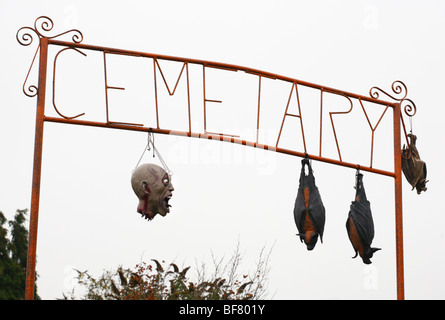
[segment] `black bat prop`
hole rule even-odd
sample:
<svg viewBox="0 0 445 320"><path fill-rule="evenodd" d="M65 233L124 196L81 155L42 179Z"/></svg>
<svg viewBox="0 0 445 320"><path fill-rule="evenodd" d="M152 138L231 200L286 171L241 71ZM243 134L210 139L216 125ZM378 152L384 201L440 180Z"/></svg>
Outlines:
<svg viewBox="0 0 445 320"><path fill-rule="evenodd" d="M311 166L308 159L303 159L298 191L294 209L294 217L297 228L300 233L296 234L300 237L300 241L305 243L308 250L312 250L315 246L318 238L320 236L321 243L323 234L325 222L325 210L317 187L315 184L315 180ZM305 176L305 165L307 165L309 173Z"/></svg>
<svg viewBox="0 0 445 320"><path fill-rule="evenodd" d="M355 251L354 259L359 254L365 264L369 264L371 263L370 259L377 250L381 248L370 248L374 237L374 226L370 206L370 202L367 200L363 184L363 175L358 172L356 176L356 193L355 200L351 204L346 226L349 238Z"/></svg>
<svg viewBox="0 0 445 320"><path fill-rule="evenodd" d="M418 195L423 191L427 191L426 184L429 180L426 180L427 171L425 162L420 159L419 153L417 149L416 144L417 137L412 134L407 134L410 139L410 143L408 147L402 149L402 170L406 178L411 185L412 189L416 188Z"/></svg>

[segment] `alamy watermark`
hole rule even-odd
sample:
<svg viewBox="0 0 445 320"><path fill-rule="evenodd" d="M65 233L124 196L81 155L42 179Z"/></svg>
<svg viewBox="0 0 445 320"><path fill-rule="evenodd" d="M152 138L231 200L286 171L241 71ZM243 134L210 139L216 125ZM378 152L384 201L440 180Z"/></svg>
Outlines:
<svg viewBox="0 0 445 320"><path fill-rule="evenodd" d="M363 271L364 277L363 281L363 285L366 290L378 290L378 269L376 266L372 265L365 265Z"/></svg>
<svg viewBox="0 0 445 320"><path fill-rule="evenodd" d="M275 173L277 164L277 155L274 148L269 148L267 151L260 147L252 147L248 146L236 147L230 141L232 137L228 136L215 136L214 139L205 139L204 141L213 140L217 141L210 143L202 143L203 139L193 138L185 143L184 137L173 135L169 135L168 142L168 148L161 150L167 159L169 164L176 165L180 164L191 165L226 165L235 166L244 165L255 166L258 175L271 175ZM248 134L243 135L248 137Z"/></svg>
<svg viewBox="0 0 445 320"><path fill-rule="evenodd" d="M378 29L379 25L379 13L377 7L374 5L368 5L364 7L363 11L364 15L363 26L366 30L374 30Z"/></svg>

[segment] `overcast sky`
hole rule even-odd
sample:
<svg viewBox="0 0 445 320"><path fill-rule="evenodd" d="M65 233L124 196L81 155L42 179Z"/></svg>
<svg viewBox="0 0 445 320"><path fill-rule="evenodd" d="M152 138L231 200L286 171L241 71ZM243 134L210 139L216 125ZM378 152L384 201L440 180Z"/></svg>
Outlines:
<svg viewBox="0 0 445 320"><path fill-rule="evenodd" d="M165 217L158 216L151 222L142 219L136 211L137 201L130 184L130 176L144 149L147 139L146 133L46 123L45 127L37 251L38 293L44 299L59 298L73 288L73 267L97 274L120 265L131 268L142 260L158 259L188 267L198 261L210 263L212 252L216 257L230 256L239 240L244 257L242 272L252 271L262 248L271 249L269 296L278 299L396 299L396 270L393 178L364 172L364 184L374 217L375 235L373 246L381 248L366 267L359 258L350 259L355 254L346 233L345 224L350 204L354 197L355 170L313 161L314 176L327 212L324 239L310 253L298 239L293 214L302 158L227 143L156 134L155 143L173 174L174 188L171 212ZM367 96L371 87L377 86L390 93L394 80L403 80L418 110L411 123L421 158L428 164L428 192L417 195L403 179L405 289L406 299L445 299L444 210L440 203L443 179L441 138L442 132L445 43L445 4L440 1L127 1L0 1L1 58L0 97L0 210L11 220L17 209L30 208L36 99L23 95L22 87L36 48L36 42L25 48L16 41L17 29L32 25L37 17L47 15L54 21L53 35L75 28L84 34L81 43L227 63L253 68ZM255 141L258 94L258 76L208 68L206 72L206 94L208 99L223 100L222 104L208 103L207 130L239 135ZM86 57L70 50L60 55L57 73L56 105L68 117L85 111L84 120L105 121L103 57L101 53L85 50ZM109 90L110 120L155 125L153 77L153 59L107 55L107 73L109 86L126 87L125 91ZM355 100L350 114L333 116L343 160L369 166L371 131L359 103ZM289 83L263 79L262 86L260 137L267 144L275 144L291 88ZM158 82L161 128L187 131L188 127L185 85L181 79L177 93L169 99L162 82ZM298 87L308 152L319 154L320 92ZM373 164L378 169L393 170L392 133L392 111L388 110L375 132ZM328 112L349 110L350 106L344 97L325 94L323 113L323 156L339 159ZM202 66L190 64L192 130L203 133ZM302 151L301 129L296 118L286 117L280 142L281 147ZM52 47L49 54L46 116L57 116L52 103L52 76L54 56L60 48ZM183 65L159 61L171 89ZM372 104L364 104L373 126L385 110ZM34 65L27 85L36 83L38 67ZM161 163L146 152L141 162ZM298 115L294 95L288 111Z"/></svg>

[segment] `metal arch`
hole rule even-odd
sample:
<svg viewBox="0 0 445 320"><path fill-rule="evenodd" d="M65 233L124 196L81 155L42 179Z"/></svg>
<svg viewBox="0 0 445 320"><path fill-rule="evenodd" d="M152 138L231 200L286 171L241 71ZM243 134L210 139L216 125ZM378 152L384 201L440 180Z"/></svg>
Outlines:
<svg viewBox="0 0 445 320"><path fill-rule="evenodd" d="M70 30L51 37L44 35L53 29L53 21L47 17L38 17L34 24L34 28L24 27L17 32L17 39L21 45L28 46L33 42L33 34L38 36L39 43L22 88L26 96L37 96L36 127L35 135L34 158L29 237L26 277L25 299L34 299L35 266L40 190L44 122L52 122L126 130L167 134L229 142L311 159L319 161L393 177L395 182L396 247L397 291L397 299L404 299L403 236L401 165L401 123L404 130L406 140L408 141L402 114L402 107L407 116L411 117L417 112L413 102L407 98L407 87L400 81L395 81L391 87L394 93L390 94L377 87L371 88L369 97L319 85L272 73L250 68L229 64L148 53L82 44L83 35L77 30ZM157 101L156 108L157 128L147 127L140 124L135 124L109 121L108 112L108 100L106 101L107 117L105 122L90 121L78 119L85 113L72 117L63 116L56 108L53 95L53 105L60 117L45 117L45 102L47 79L48 45L60 46L64 48L55 56L54 65L59 54L64 50L71 49L85 55L81 50L90 50L104 52L105 91L106 95L108 89L122 89L124 88L107 86L106 54L111 54L151 58L154 65L155 91L156 89L156 74L158 69L170 96L174 95L179 82L184 72L187 83L188 113L189 131L180 131L160 128ZM189 64L201 65L203 69L204 85L204 109L206 102L218 102L220 101L207 99L205 95L205 68L212 68L230 71L241 71L258 77L258 93L257 132L255 141L248 141L229 134L208 132L206 126L204 132L192 132L191 125L189 73ZM323 109L323 93L329 93L345 97L350 103L350 109L346 111L337 111L329 113L338 153L339 159L323 158L321 150L322 141L321 134L322 127L320 119L320 155L307 154L303 123L298 92L298 85L319 90L321 94L320 105L320 117ZM353 99L357 100L361 106L372 133L371 156L370 167L343 161L341 155L332 115L348 114L354 107ZM258 139L261 99L261 78L285 81L292 85L287 106L281 124L280 134L274 146L259 143ZM372 168L374 133L389 107L393 108L394 162L394 172ZM278 146L282 129L287 116L299 118L305 151L285 149ZM158 60L168 60L184 63L172 91L167 83ZM372 127L362 101L383 105L385 109L376 125ZM39 51L39 65L38 86L31 85L26 88L27 81ZM299 115L287 113L294 87L297 96ZM73 32L72 42L61 41L54 38ZM378 99L380 92L395 101L391 102ZM55 66L52 79L55 81ZM204 111L204 124L206 120Z"/></svg>

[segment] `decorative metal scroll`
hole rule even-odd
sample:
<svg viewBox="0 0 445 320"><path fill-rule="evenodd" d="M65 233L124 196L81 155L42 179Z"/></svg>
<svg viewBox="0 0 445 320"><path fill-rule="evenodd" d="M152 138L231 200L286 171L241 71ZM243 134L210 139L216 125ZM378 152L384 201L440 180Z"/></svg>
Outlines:
<svg viewBox="0 0 445 320"><path fill-rule="evenodd" d="M28 46L31 45L36 37L40 40L40 39L44 37L49 39L53 39L67 34L72 33L72 40L74 43L78 43L82 42L83 38L82 34L79 30L73 29L51 36L46 33L50 32L53 28L54 24L52 20L48 17L44 16L40 16L35 20L34 24L34 28L30 27L23 27L19 29L16 35L16 38L19 43L24 46ZM23 84L23 93L29 97L33 97L37 95L38 89L36 85L31 85L27 86L27 82L38 52L40 48L40 43L39 43L30 66L27 75Z"/></svg>
<svg viewBox="0 0 445 320"><path fill-rule="evenodd" d="M401 110L403 109L404 113L410 118L410 123L412 118L416 113L417 109L414 103L411 99L407 99L408 90L405 84L401 80L397 80L392 83L391 88L393 93L391 94L385 91L378 87L372 87L369 93L372 98L379 99L381 93L394 100L399 102L401 105ZM407 145L410 145L410 141L408 141L408 137L405 124L401 113L401 119L405 137Z"/></svg>
<svg viewBox="0 0 445 320"><path fill-rule="evenodd" d="M407 98L408 91L406 85L401 81L398 80L393 82L391 87L394 95L389 94L385 91L377 87L370 88L370 95L372 98L379 99L379 91L392 99L401 102L401 108L403 108L406 115L411 116L415 116L417 109L413 101Z"/></svg>

